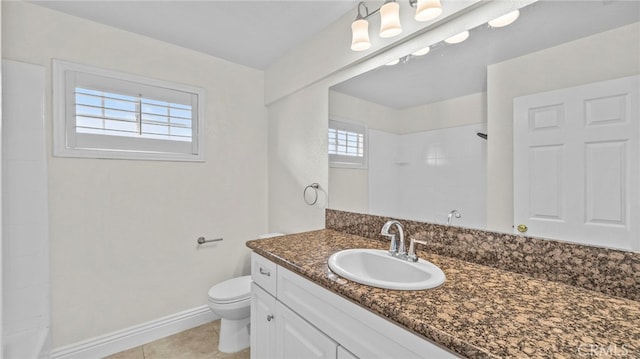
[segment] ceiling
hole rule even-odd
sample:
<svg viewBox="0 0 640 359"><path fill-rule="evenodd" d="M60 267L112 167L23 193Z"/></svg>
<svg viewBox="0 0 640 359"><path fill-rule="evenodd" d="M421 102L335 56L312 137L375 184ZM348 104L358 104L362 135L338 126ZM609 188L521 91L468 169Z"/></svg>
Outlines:
<svg viewBox="0 0 640 359"><path fill-rule="evenodd" d="M356 14L357 0L195 0L109 0L84 0L80 1L37 0L32 3L201 52L236 63L263 70L267 68L288 51L321 31L346 13ZM614 0L559 1L542 0L522 9L520 18L513 24L504 28L493 29L485 25L471 30L471 37L461 44L449 45L442 42L433 45L430 53L421 57L411 57L408 62L393 66L384 66L333 87L336 91L394 108L406 108L478 92L486 91L486 69L488 65L575 39L640 20L640 1ZM350 29L346 28L343 35L350 38Z"/></svg>
<svg viewBox="0 0 640 359"><path fill-rule="evenodd" d="M472 30L469 39L459 44L450 45L443 42L433 45L430 53L421 57L411 57L408 62L392 66L381 67L332 87L333 90L392 108L401 109L441 101L445 99L486 91L486 72L489 65L576 39L634 22L640 21L640 1L613 0L593 1L554 1L542 0L522 9L521 14L516 22L504 28L494 28L484 25Z"/></svg>
<svg viewBox="0 0 640 359"><path fill-rule="evenodd" d="M347 12L352 11L355 19L357 1L347 0L270 0L235 1L205 0L194 1L184 0L159 1L149 0L128 1L78 0L65 1L49 0L30 1L38 5L87 19L215 56L236 63L263 70L292 48L324 29ZM350 36L350 29L346 28L344 36Z"/></svg>

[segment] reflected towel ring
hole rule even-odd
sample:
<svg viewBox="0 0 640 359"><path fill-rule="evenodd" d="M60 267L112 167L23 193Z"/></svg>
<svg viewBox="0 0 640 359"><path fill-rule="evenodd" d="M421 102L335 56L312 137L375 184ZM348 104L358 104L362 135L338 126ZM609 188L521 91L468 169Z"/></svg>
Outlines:
<svg viewBox="0 0 640 359"><path fill-rule="evenodd" d="M306 204L309 205L315 205L318 199L318 192L319 184L317 183L313 183L311 184L306 186L303 192L303 198ZM314 201L308 201L306 195L307 191L310 187L311 188L314 190L315 196L313 200Z"/></svg>

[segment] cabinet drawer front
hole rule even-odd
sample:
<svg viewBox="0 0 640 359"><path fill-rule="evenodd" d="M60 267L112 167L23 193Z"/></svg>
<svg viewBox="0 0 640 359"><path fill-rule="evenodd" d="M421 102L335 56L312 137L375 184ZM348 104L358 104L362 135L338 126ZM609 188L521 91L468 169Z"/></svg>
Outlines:
<svg viewBox="0 0 640 359"><path fill-rule="evenodd" d="M277 269L277 265L269 260L253 252L251 254L251 272L252 280L261 287L275 297L276 293Z"/></svg>

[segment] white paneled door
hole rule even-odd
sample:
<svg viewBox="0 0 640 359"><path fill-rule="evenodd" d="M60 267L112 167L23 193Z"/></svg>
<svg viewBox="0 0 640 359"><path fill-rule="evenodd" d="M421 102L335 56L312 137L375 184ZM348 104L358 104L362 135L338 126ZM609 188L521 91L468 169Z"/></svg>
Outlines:
<svg viewBox="0 0 640 359"><path fill-rule="evenodd" d="M630 250L640 250L640 90L640 76L633 76L521 97L514 99L514 227L517 233Z"/></svg>

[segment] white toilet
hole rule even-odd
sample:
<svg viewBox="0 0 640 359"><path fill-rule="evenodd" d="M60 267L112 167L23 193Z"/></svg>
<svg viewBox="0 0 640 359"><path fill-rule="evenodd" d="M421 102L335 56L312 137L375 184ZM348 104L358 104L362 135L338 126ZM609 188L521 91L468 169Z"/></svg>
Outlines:
<svg viewBox="0 0 640 359"><path fill-rule="evenodd" d="M211 310L221 318L219 344L218 348L220 352L231 353L239 351L249 347L249 338L250 306L251 302L250 293L251 277L250 275L230 279L217 284L208 290L208 304Z"/></svg>
<svg viewBox="0 0 640 359"><path fill-rule="evenodd" d="M251 276L247 275L230 279L217 284L210 288L208 292L208 304L210 309L221 318L220 335L218 348L220 352L229 353L238 352L250 346L250 330L251 280ZM280 233L269 233L258 236L260 239L283 235Z"/></svg>

